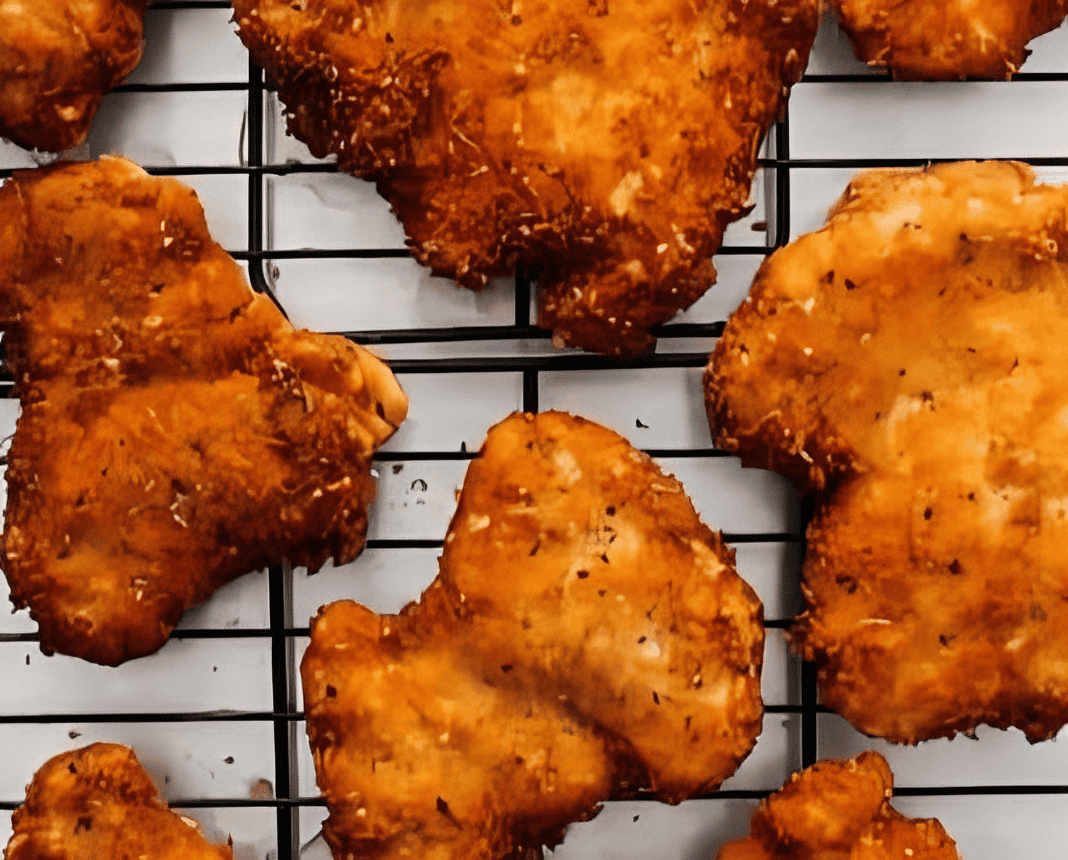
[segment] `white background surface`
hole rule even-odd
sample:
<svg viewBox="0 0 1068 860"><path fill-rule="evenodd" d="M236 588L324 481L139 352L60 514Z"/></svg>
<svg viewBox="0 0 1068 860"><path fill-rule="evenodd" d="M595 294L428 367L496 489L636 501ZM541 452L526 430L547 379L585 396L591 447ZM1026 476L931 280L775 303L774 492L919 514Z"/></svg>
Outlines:
<svg viewBox="0 0 1068 860"><path fill-rule="evenodd" d="M157 655L107 670L62 657L44 658L34 642L12 638L35 630L25 613L0 616L0 717L19 718L0 723L0 803L16 804L35 769L51 755L98 739L131 743L170 801L199 801L190 812L216 838L232 833L238 860L278 856L274 808L226 805L253 797L276 772L271 713L271 641L264 635L175 638ZM790 168L790 235L816 228L854 169L833 163L838 159L1068 156L1068 81L1030 80L984 84L899 84L873 79L806 81L795 87L789 111L790 156L812 162ZM120 91L108 97L81 156L120 152L150 167L176 168L201 196L215 238L238 255L248 249L248 175L204 169L242 166L245 152L247 57L229 23L229 9L170 6L148 12L148 51L130 83L164 88ZM1058 793L973 793L966 786L1068 786L1068 749L1054 741L1031 747L1015 732L980 731L977 738L899 748L862 737L833 715L819 716L819 754L845 756L873 747L886 754L909 795L896 804L909 815L940 816L968 860L1061 858L1068 833L1068 798ZM539 406L574 411L613 427L644 449L676 452L660 461L683 480L708 524L732 533L799 532L798 501L782 479L715 456L680 456L711 445L700 396L700 367L584 371L546 370L538 373ZM489 426L522 405L523 375L517 370L402 374L401 381L412 400L411 416L384 453L372 540L441 540L466 463L461 458L406 459L408 453L475 451ZM435 278L409 260L328 258L269 260L268 277L294 323L323 331L511 325L515 316L513 287L506 280L477 295ZM693 801L674 807L638 802L610 804L598 819L572 828L554 855L567 860L712 860L723 841L745 834L754 800L725 797ZM371 187L349 177L325 173L264 176L269 249L403 248L403 233ZM377 547L341 569L292 576L292 625L301 629L320 603L350 595L381 611L396 611L435 575L437 549ZM761 176L754 193L756 211L727 235L726 245L755 252L719 256L720 283L679 321L721 321L744 296L767 239L758 222L775 219L773 176ZM798 547L774 543L740 544L738 568L761 594L770 620L787 619L797 608ZM756 750L725 788L774 791L800 763L800 716L771 712ZM269 625L267 577L256 573L230 585L183 620L184 629L261 631ZM553 353L547 340L394 344L377 350L387 358L525 357ZM322 816L301 721L294 721L297 796L308 800L298 815L304 857L324 857L314 838ZM800 670L777 629L770 630L763 687L768 705L797 707ZM822 29L809 74L865 76L832 23ZM269 96L266 150L270 164L313 162L303 146L284 136L276 103ZM1025 73L1068 72L1068 34L1060 31L1037 40ZM0 141L0 168L33 167L32 155ZM711 351L712 340L662 341L660 351ZM167 84L235 83L233 91L167 90ZM0 436L11 433L18 404L0 401ZM0 812L0 845L10 836L9 812ZM104 722L63 716L133 715ZM246 714L239 719L211 719L219 711ZM294 661L305 643L294 639Z"/></svg>

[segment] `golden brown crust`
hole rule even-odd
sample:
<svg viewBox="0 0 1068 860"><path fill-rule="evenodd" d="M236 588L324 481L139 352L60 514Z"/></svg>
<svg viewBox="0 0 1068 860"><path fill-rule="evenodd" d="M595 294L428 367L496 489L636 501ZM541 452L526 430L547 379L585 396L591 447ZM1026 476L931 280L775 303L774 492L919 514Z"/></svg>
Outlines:
<svg viewBox="0 0 1068 860"><path fill-rule="evenodd" d="M4 853L5 860L190 860L233 860L229 845L209 844L192 821L169 810L160 800L156 790L131 749L117 744L99 743L53 757L39 769L28 788L25 801L13 814L13 834Z"/></svg>
<svg viewBox="0 0 1068 860"><path fill-rule="evenodd" d="M750 837L725 845L717 860L961 860L955 844L937 819L907 819L891 806L893 776L885 760L876 752L865 752L853 759L844 761L824 760L792 776L783 788L763 801L753 816Z"/></svg>
<svg viewBox="0 0 1068 860"><path fill-rule="evenodd" d="M801 654L819 665L822 699L863 731L905 743L955 733L983 724L1018 727L1033 741L1054 735L1068 715L1068 677L1064 672L1068 622L1068 580L1062 554L1068 535L1068 436L1062 378L1068 331L1068 188L1036 185L1031 169L1019 163L944 164L925 170L877 170L855 179L822 228L769 257L715 349L706 376L709 415L716 443L739 454L747 465L770 466L792 477L816 500L803 573L807 607L791 634Z"/></svg>
<svg viewBox="0 0 1068 860"><path fill-rule="evenodd" d="M29 607L40 628L41 648L112 665L161 647L183 611L241 574L282 560L316 569L328 559L351 561L363 546L373 481L369 473L370 456L404 418L407 403L391 374L375 357L341 338L295 330L266 297L254 294L236 263L211 239L194 192L172 180L153 179L128 161L110 159L17 173L0 191L0 313L6 356L22 406L7 466L8 493L2 560L16 607Z"/></svg>
<svg viewBox="0 0 1068 860"><path fill-rule="evenodd" d="M1031 39L1057 28L1068 14L1068 0L982 0L892 0L832 0L837 17L852 42L858 58L870 65L889 68L896 78L906 80L1007 79L1017 72L1030 52L1025 46Z"/></svg>
<svg viewBox="0 0 1068 860"><path fill-rule="evenodd" d="M505 858L558 842L567 823L594 815L601 801L646 787L672 803L711 790L732 774L754 743L763 722L759 682L763 643L762 606L733 568L733 555L698 518L680 485L615 433L579 418L551 413L512 416L491 430L483 450L470 467L446 540L438 577L420 599L395 616L378 616L354 603L334 603L319 612L302 668L307 722L319 783L331 813L323 831L336 856L458 858Z"/></svg>
<svg viewBox="0 0 1068 860"><path fill-rule="evenodd" d="M535 273L539 282L539 325L553 330L556 341L618 356L652 349L651 327L691 304L715 281L711 259L726 225L746 212L759 143L806 64L818 21L817 0L578 0L383 2L240 0L234 4L240 35L289 108L289 129L319 156L335 153L344 168L376 182L404 225L419 261L473 289L520 266Z"/></svg>
<svg viewBox="0 0 1068 860"><path fill-rule="evenodd" d="M0 123L0 135L24 147L52 151L66 150L83 142L103 97L126 78L140 61L143 47L144 16L148 0L0 0Z"/></svg>

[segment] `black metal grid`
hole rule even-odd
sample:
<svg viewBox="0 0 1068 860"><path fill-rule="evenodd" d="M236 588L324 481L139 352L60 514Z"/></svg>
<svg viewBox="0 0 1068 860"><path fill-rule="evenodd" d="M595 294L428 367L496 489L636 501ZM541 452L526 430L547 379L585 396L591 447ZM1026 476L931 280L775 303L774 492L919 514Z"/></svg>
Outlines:
<svg viewBox="0 0 1068 860"><path fill-rule="evenodd" d="M272 725L274 750L273 799L223 799L198 796L170 798L173 806L185 808L263 807L274 811L279 860L297 860L301 845L314 834L300 834L297 816L300 807L323 805L319 797L299 796L295 768L304 715L296 707L295 649L297 639L309 634L304 619L294 619L291 605L291 571L280 566L269 570L269 626L241 630L181 629L173 638L268 638L271 644L272 710L217 713L51 713L26 716L0 713L0 727L16 723L199 722L224 721L263 722ZM250 62L246 80L190 84L124 85L121 91L241 91L247 93L247 154L242 166L179 166L149 169L156 175L239 174L248 178L247 251L233 252L234 258L246 262L254 289L272 294L265 268L274 260L337 257L373 258L406 256L396 249L278 250L265 247L265 179L290 173L334 171L330 164L270 164L265 157L267 91L262 71ZM539 410L539 377L543 371L602 371L608 373L623 368L697 368L706 364L707 350L695 352L663 352L621 363L581 352L467 358L461 353L447 358L395 360L389 363L398 375L412 373L520 371L522 375L522 407L530 412ZM922 165L932 160L919 158L797 159L790 156L790 120L787 112L771 132L769 154L761 163L772 184L768 239L764 246L726 246L719 255L766 255L787 242L790 235L790 182L792 172L816 168L856 168ZM369 345L547 339L550 334L534 326L530 315L532 283L521 275L516 278L515 318L511 325L338 332L358 343ZM820 757L818 716L826 711L818 703L814 666L803 664L799 670L797 704L770 705L767 711L799 717L798 768L810 765ZM897 796L942 795L1068 795L1068 774L1064 785L955 785L935 788L897 787ZM655 332L662 339L707 338L710 342L721 333L725 320L699 324L668 323ZM388 461L468 459L472 453L449 451L390 451ZM152 10L229 9L225 0L157 0ZM728 542L800 542L801 533L727 534ZM862 82L876 86L888 76L864 75L806 75L804 82L841 83ZM441 540L371 540L368 548L441 547ZM711 448L647 451L655 457L721 457L722 453ZM756 801L768 792L756 790L728 790L715 796ZM1014 80L1068 82L1068 74L1024 73ZM1067 156L1023 159L1036 166L1068 167ZM35 634L0 634L0 642L36 642ZM770 619L770 628L785 628L788 619ZM17 803L0 799L0 810L13 810Z"/></svg>

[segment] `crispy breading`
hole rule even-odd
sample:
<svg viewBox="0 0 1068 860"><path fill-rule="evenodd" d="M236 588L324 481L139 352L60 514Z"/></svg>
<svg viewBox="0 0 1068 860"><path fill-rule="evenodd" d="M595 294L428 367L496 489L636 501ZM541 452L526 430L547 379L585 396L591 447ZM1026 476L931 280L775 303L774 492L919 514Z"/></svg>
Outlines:
<svg viewBox="0 0 1068 860"><path fill-rule="evenodd" d="M52 151L66 150L85 141L90 124L105 95L124 80L142 59L144 16L149 0L0 0L0 135L24 147Z"/></svg>
<svg viewBox="0 0 1068 860"><path fill-rule="evenodd" d="M193 821L167 809L133 751L119 744L98 743L50 758L38 771L27 789L25 801L13 814L13 834L3 855L6 860L196 860L233 860L230 845L208 843Z"/></svg>
<svg viewBox="0 0 1068 860"><path fill-rule="evenodd" d="M885 759L876 752L865 752L853 759L820 761L799 773L794 773L784 787L764 800L753 815L750 837L725 845L717 860L961 860L955 844L937 819L908 819L890 805L893 786L893 775Z"/></svg>
<svg viewBox="0 0 1068 860"><path fill-rule="evenodd" d="M1068 719L1068 573L1063 552L1068 536L1068 398L1062 375L1068 356L1068 187L1036 185L1032 170L1023 164L988 162L866 172L852 182L822 228L769 257L715 349L706 376L709 416L716 444L742 455L743 464L773 469L794 478L803 493L815 493L803 574L807 607L790 634L801 655L818 664L822 700L867 733L905 743L969 730L980 724L1019 728L1033 741L1052 736Z"/></svg>
<svg viewBox="0 0 1068 860"><path fill-rule="evenodd" d="M763 646L762 605L733 567L733 553L701 522L679 483L614 432L576 417L553 412L509 417L492 429L480 454L472 461L447 535L438 576L417 602L393 616L379 616L352 601L330 604L315 617L302 671L308 730L320 787L331 812L323 831L336 856L452 858L468 860L540 855L540 845L557 843L567 823L594 816L601 801L647 788L670 803L710 791L731 775L752 747L763 723L759 680Z"/></svg>
<svg viewBox="0 0 1068 860"><path fill-rule="evenodd" d="M1029 40L1059 27L1068 14L1068 0L982 0L831 0L839 22L851 41L858 58L870 65L889 68L896 78L905 80L1008 79L1018 71L1030 52L1026 46Z"/></svg>
<svg viewBox="0 0 1068 860"><path fill-rule="evenodd" d="M434 271L473 289L519 268L536 274L539 292L538 325L553 330L555 342L619 356L653 349L652 328L691 304L715 282L711 259L728 224L746 213L760 142L806 64L818 22L818 0L502 0L352 3L347 0L237 0L234 5L240 36L289 109L289 129L318 156L335 155L343 168L375 182L405 227L414 256Z"/></svg>
<svg viewBox="0 0 1068 860"><path fill-rule="evenodd" d="M362 550L374 483L369 471L371 455L405 417L407 401L388 369L371 354L343 339L294 329L266 296L254 294L237 263L210 238L196 194L174 180L152 178L128 161L109 160L19 172L0 191L0 317L7 360L22 407L7 462L8 495L1 559L16 607L28 607L40 627L41 648L111 665L158 650L184 611L239 575L282 560L316 569L330 558L345 563Z"/></svg>

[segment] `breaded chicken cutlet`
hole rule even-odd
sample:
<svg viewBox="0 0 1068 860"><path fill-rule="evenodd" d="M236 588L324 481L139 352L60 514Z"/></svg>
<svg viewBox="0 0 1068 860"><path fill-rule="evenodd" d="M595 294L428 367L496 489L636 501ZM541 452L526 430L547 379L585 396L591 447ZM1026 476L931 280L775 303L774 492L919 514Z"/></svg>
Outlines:
<svg viewBox="0 0 1068 860"><path fill-rule="evenodd" d="M0 0L0 137L6 137L21 146L50 151L66 150L85 141L90 124L105 95L124 80L142 59L144 16L149 0Z"/></svg>
<svg viewBox="0 0 1068 860"><path fill-rule="evenodd" d="M1019 70L1030 52L1026 46L1032 39L1059 27L1068 14L1068 0L928 0L831 0L837 18L853 45L858 58L869 65L888 68L896 78L904 80L1008 79Z"/></svg>
<svg viewBox="0 0 1068 860"><path fill-rule="evenodd" d="M53 757L38 770L27 790L25 801L13 814L13 834L3 855L4 860L233 860L230 845L208 843L193 821L169 810L159 798L155 787L132 750L119 744L99 743Z"/></svg>
<svg viewBox="0 0 1068 860"><path fill-rule="evenodd" d="M727 225L746 213L761 140L806 65L818 22L818 0L474 0L385 3L341 0L235 0L238 33L287 106L290 131L320 157L334 154L343 168L374 182L403 224L414 256L434 272L474 289L519 267L538 278L538 325L553 330L555 342L618 356L649 351L656 343L650 330L699 298L716 280L711 260Z"/></svg>
<svg viewBox="0 0 1068 860"><path fill-rule="evenodd" d="M893 775L885 759L876 752L866 752L847 761L825 760L793 775L784 787L762 802L753 817L750 837L725 845L717 860L961 860L955 844L937 819L908 819L889 804L893 789Z"/></svg>
<svg viewBox="0 0 1068 860"><path fill-rule="evenodd" d="M1032 742L1050 737L1068 720L1068 570L1062 550L1068 540L1068 396L1063 381L1068 335L1068 187L1036 185L1032 170L1023 164L988 162L865 172L853 181L822 227L772 255L759 271L749 296L729 321L706 370L707 401L714 440L748 464L786 474L815 501L803 571L806 608L790 634L802 656L818 664L821 700L866 733L906 743L970 730L980 724L1021 729Z"/></svg>
<svg viewBox="0 0 1068 860"><path fill-rule="evenodd" d="M353 602L338 602L319 610L302 667L307 725L320 788L331 811L323 832L336 857L419 857L464 860L540 856L540 846L558 842L567 823L594 816L601 801L647 788L670 803L710 791L732 774L753 746L762 724L760 677L763 645L762 604L733 568L733 553L699 519L680 485L614 432L564 413L513 416L491 429L481 453L472 461L445 542L438 576L418 602L391 616L380 616Z"/></svg>
<svg viewBox="0 0 1068 860"><path fill-rule="evenodd" d="M350 561L362 549L374 483L369 471L371 455L405 417L407 401L388 369L371 354L343 339L294 329L266 296L254 294L237 263L211 239L195 193L176 181L152 178L128 161L106 160L19 172L0 190L0 315L6 358L22 408L7 460L8 493L0 558L16 608L28 607L39 627L41 648L111 665L153 652L165 642L181 614L232 578L286 559L314 570L327 560Z"/></svg>

